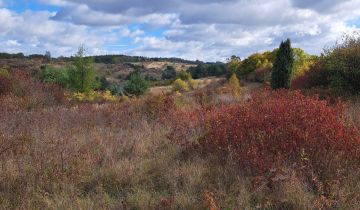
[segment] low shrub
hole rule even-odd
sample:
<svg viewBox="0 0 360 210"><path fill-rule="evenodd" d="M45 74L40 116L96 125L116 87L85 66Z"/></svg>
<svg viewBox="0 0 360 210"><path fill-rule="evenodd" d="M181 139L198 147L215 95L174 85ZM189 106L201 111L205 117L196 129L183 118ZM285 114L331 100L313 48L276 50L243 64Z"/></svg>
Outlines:
<svg viewBox="0 0 360 210"><path fill-rule="evenodd" d="M68 85L69 80L68 69L66 68L58 68L50 66L46 66L45 68L41 70L40 75L40 77L41 81L52 84L57 84L63 87L67 87Z"/></svg>
<svg viewBox="0 0 360 210"><path fill-rule="evenodd" d="M192 78L191 74L185 71L181 71L177 74L176 78L179 79L184 80L182 81L187 81L191 79L192 79Z"/></svg>
<svg viewBox="0 0 360 210"><path fill-rule="evenodd" d="M124 89L128 94L133 94L131 95L139 96L144 94L148 91L149 87L149 85L148 81L143 78L140 73L139 70L136 70L129 75L129 81L125 84Z"/></svg>
<svg viewBox="0 0 360 210"><path fill-rule="evenodd" d="M144 101L144 110L151 119L158 119L162 121L166 119L173 110L174 112L176 106L174 98L170 95L163 95L159 94L161 95L149 95Z"/></svg>
<svg viewBox="0 0 360 210"><path fill-rule="evenodd" d="M197 81L193 79L190 79L187 81L189 86L192 90L194 90L198 89L199 85Z"/></svg>
<svg viewBox="0 0 360 210"><path fill-rule="evenodd" d="M22 71L15 71L10 74L10 79L6 79L3 81L7 81L8 84L6 86L8 90L6 98L2 100L7 102L1 104L5 107L12 109L25 109L29 110L33 109L42 108L49 106L53 106L60 105L65 103L64 90L60 86L53 84L49 84L43 83L32 77L31 77L30 73Z"/></svg>
<svg viewBox="0 0 360 210"><path fill-rule="evenodd" d="M109 91L99 92L93 91L89 91L85 93L77 92L73 92L67 95L68 100L74 102L92 102L96 103L105 102L112 102L116 101L117 98Z"/></svg>
<svg viewBox="0 0 360 210"><path fill-rule="evenodd" d="M190 89L188 83L184 81L181 79L177 79L172 83L172 87L173 91L177 92L176 91L182 92L189 91Z"/></svg>

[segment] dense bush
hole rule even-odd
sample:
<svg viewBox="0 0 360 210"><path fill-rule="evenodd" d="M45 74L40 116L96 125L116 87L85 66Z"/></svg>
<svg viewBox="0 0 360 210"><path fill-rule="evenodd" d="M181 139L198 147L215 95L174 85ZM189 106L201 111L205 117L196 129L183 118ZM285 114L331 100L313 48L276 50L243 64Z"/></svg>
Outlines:
<svg viewBox="0 0 360 210"><path fill-rule="evenodd" d="M275 49L273 52L267 51L263 53L256 53L251 55L247 58L242 61L238 68L236 72L237 73L237 77L243 79L248 75L251 73L255 72L257 69L266 67L272 64L274 55L276 51Z"/></svg>
<svg viewBox="0 0 360 210"><path fill-rule="evenodd" d="M67 87L69 82L68 68L58 68L50 66L44 66L46 67L42 69L39 76L42 81L47 83L56 84L57 84L63 87Z"/></svg>
<svg viewBox="0 0 360 210"><path fill-rule="evenodd" d="M222 159L227 157L235 160L242 170L252 174L263 174L280 167L287 167L296 165L298 167L307 167L323 180L334 178L345 172L346 167L359 161L360 138L359 134L353 127L345 125L344 110L344 105L340 103L334 107L329 107L326 101L321 101L314 97L306 97L297 92L278 91L274 92L268 91L263 91L253 95L251 99L243 104L225 105L220 107L206 108L195 110L180 111L175 118L179 120L175 125L171 138L183 143L194 143L193 137L202 150L218 155Z"/></svg>
<svg viewBox="0 0 360 210"><path fill-rule="evenodd" d="M60 86L53 84L47 84L39 81L31 76L28 72L20 71L15 71L10 74L9 86L11 83L11 88L6 96L7 97L2 98L1 105L2 103L2 108L7 109L15 110L20 109L25 109L29 110L47 107L60 105L65 103L64 90Z"/></svg>
<svg viewBox="0 0 360 210"><path fill-rule="evenodd" d="M182 81L187 81L191 79L192 79L192 75L189 73L183 70L184 71L180 71L177 75L176 78L179 79L184 80Z"/></svg>
<svg viewBox="0 0 360 210"><path fill-rule="evenodd" d="M177 91L182 92L189 91L190 89L188 83L180 79L176 79L172 84L172 87L173 91Z"/></svg>
<svg viewBox="0 0 360 210"><path fill-rule="evenodd" d="M167 80L171 79L169 80L176 78L176 72L174 67L172 66L167 66L165 70L164 70L162 74L162 78L163 80Z"/></svg>
<svg viewBox="0 0 360 210"><path fill-rule="evenodd" d="M195 67L191 67L187 70L191 75L194 79L216 76L216 77L223 76L227 75L229 71L228 70L227 65L222 63L214 63L212 64L200 64Z"/></svg>
<svg viewBox="0 0 360 210"><path fill-rule="evenodd" d="M360 93L360 55L360 36L345 36L343 41L328 49L318 58L310 57L305 64L306 69L304 72L293 78L291 86L297 89L301 89L317 87L339 91L346 91L350 93L356 94Z"/></svg>
<svg viewBox="0 0 360 210"><path fill-rule="evenodd" d="M307 70L293 79L291 82L291 88L294 89L308 89L316 87L317 88L328 88L331 82L331 74L322 67L323 65L321 61L317 61L311 65L308 70Z"/></svg>
<svg viewBox="0 0 360 210"><path fill-rule="evenodd" d="M358 34L353 36L345 36L343 41L330 49L326 50L322 58L322 68L331 74L331 78L330 85L331 87L343 89L357 94L360 93L360 37Z"/></svg>
<svg viewBox="0 0 360 210"><path fill-rule="evenodd" d="M99 84L97 89L102 91L109 90L111 89L111 85L109 81L107 80L105 76L102 76L98 77L97 75L96 80L98 84Z"/></svg>
<svg viewBox="0 0 360 210"><path fill-rule="evenodd" d="M147 92L147 91L149 87L149 83L143 78L138 70L136 70L129 75L129 82L128 80L124 88L124 89L127 93L138 96L142 95Z"/></svg>

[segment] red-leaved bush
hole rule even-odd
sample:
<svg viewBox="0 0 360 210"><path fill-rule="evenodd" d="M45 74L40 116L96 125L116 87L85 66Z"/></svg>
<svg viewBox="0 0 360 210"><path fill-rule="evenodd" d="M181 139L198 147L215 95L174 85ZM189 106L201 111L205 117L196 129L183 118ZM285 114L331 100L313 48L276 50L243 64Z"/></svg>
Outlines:
<svg viewBox="0 0 360 210"><path fill-rule="evenodd" d="M7 76L0 75L0 96L8 94L11 90L12 86L12 82L11 82L10 78L6 77Z"/></svg>
<svg viewBox="0 0 360 210"><path fill-rule="evenodd" d="M326 87L329 85L330 81L330 73L323 69L322 65L324 65L320 62L317 62L311 66L309 70L305 72L291 81L291 89L307 89L317 87Z"/></svg>
<svg viewBox="0 0 360 210"><path fill-rule="evenodd" d="M201 108L197 110L183 110L178 112L175 118L177 119L170 137L182 143L194 143L194 137L197 145L204 151L217 155L222 158L230 157L246 172L253 174L263 174L282 166L306 166L312 168L315 173L320 176L326 176L329 171L337 173L340 168L359 160L360 140L358 131L353 127L346 125L344 114L345 105L339 102L336 106L329 106L327 102L319 100L315 97L307 97L296 91L265 91L254 93L251 99L242 103L209 108Z"/></svg>
<svg viewBox="0 0 360 210"><path fill-rule="evenodd" d="M6 90L3 94L7 96L1 98L0 101L1 106L5 109L13 110L20 109L25 109L29 110L38 108L42 108L52 106L60 105L65 103L64 90L60 86L56 85L43 83L34 78L28 72L17 70L12 72L10 77L2 80L0 79L0 87L2 90Z"/></svg>

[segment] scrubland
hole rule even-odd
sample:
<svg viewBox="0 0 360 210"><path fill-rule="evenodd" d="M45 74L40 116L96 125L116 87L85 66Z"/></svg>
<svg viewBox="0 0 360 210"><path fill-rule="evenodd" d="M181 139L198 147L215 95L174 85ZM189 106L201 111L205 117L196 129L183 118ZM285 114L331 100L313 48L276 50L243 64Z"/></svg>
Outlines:
<svg viewBox="0 0 360 210"><path fill-rule="evenodd" d="M359 60L360 38L347 37L342 44L336 45L319 56L309 55L299 48L292 48L289 39L272 52L256 53L243 60L233 55L228 63L200 64L181 71L168 65L153 82L138 67L125 78L125 84L113 84L104 77L100 77L92 59L84 56L82 47L67 67L60 68L48 63L41 68L30 71L16 65L16 60L0 70L0 209L256 209L360 209L360 111Z"/></svg>
<svg viewBox="0 0 360 210"><path fill-rule="evenodd" d="M150 95L132 99L121 97L111 101L77 102L69 101L64 95L64 90L56 86L44 84L23 73L13 73L14 88L2 92L0 115L0 205L2 209L356 209L360 206L359 187L359 164L360 146L358 102L347 103L334 100L321 100L314 96L304 96L301 92L287 90L273 91L268 88L258 88L237 98L215 87L209 87L182 94Z"/></svg>

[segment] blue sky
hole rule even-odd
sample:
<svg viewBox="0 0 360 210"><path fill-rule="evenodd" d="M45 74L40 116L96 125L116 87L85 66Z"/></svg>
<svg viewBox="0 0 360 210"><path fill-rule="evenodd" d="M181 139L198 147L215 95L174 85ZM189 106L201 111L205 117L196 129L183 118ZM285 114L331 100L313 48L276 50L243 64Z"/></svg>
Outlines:
<svg viewBox="0 0 360 210"><path fill-rule="evenodd" d="M344 33L355 33L360 31L360 0L211 0L62 0L0 0L0 43L2 47L1 51L14 53L22 51L26 54L43 53L48 50L55 56L67 56L75 53L79 45L85 44L88 54L119 54L140 55L152 57L179 57L192 60L217 61L223 61L232 55L245 57L252 53L273 49L279 45L280 41L288 37L292 39L294 46L304 48L308 53L318 54L322 51L323 47L331 45L341 38Z"/></svg>

